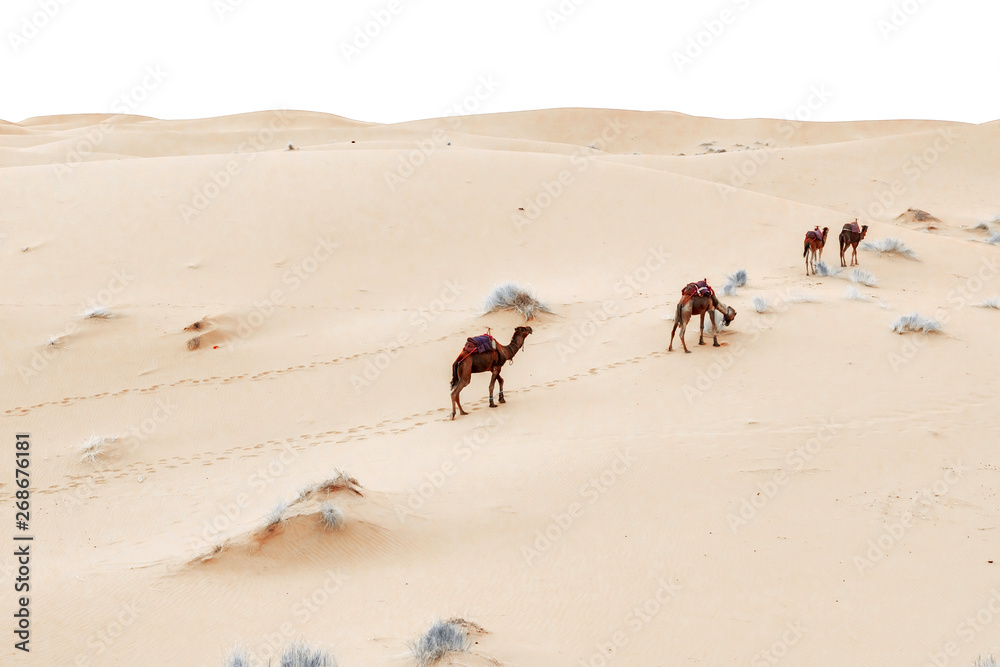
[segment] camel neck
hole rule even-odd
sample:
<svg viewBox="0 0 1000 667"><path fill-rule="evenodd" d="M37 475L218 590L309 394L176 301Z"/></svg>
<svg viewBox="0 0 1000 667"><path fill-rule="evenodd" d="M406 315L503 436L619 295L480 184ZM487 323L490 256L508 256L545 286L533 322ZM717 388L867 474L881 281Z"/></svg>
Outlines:
<svg viewBox="0 0 1000 667"><path fill-rule="evenodd" d="M512 358L516 353L523 346L523 340L519 342L516 336L512 338L510 345L504 346L506 355L508 358Z"/></svg>

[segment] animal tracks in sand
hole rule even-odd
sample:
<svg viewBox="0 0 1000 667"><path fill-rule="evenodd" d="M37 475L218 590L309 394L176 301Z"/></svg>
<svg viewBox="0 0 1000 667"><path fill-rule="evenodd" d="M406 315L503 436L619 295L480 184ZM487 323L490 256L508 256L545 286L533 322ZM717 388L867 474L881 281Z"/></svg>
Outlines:
<svg viewBox="0 0 1000 667"><path fill-rule="evenodd" d="M84 396L69 397L28 406L14 407L6 410L1 414L9 416L23 416L42 408L48 407L72 405L78 402L125 395L153 393L165 387L169 388L213 384L230 384L239 380L259 381L283 377L288 374L317 368L337 366L356 359L380 354L389 351L389 346L370 352L361 352L349 355L276 369L262 371L255 374L245 373L229 376L212 376L204 378L185 378L169 383L154 384L144 387L127 388L112 392L105 392ZM454 339L460 336L461 332L447 335L414 344L408 347L420 347Z"/></svg>

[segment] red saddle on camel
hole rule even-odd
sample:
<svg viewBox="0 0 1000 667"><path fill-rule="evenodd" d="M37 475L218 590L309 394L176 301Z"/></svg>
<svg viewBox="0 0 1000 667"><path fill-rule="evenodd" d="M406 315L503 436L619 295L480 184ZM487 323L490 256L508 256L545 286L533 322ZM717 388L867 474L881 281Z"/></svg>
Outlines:
<svg viewBox="0 0 1000 667"><path fill-rule="evenodd" d="M682 295L681 304L684 304L695 296L699 296L713 298L715 295L714 289L709 286L706 280L689 283L681 290Z"/></svg>
<svg viewBox="0 0 1000 667"><path fill-rule="evenodd" d="M696 296L704 296L709 297L715 294L713 289L708 284L706 280L689 283L683 288L681 292L683 296L691 297Z"/></svg>

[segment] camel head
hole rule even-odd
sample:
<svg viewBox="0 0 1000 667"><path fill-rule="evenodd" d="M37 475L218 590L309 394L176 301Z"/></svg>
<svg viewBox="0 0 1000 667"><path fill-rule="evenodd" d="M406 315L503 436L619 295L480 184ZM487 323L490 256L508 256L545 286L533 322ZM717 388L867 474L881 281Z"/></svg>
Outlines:
<svg viewBox="0 0 1000 667"><path fill-rule="evenodd" d="M824 227L822 231L822 236L824 240L827 238L829 231L829 227Z"/></svg>
<svg viewBox="0 0 1000 667"><path fill-rule="evenodd" d="M529 326L517 326L514 332L516 338L519 333L524 337L532 333L532 328Z"/></svg>
<svg viewBox="0 0 1000 667"><path fill-rule="evenodd" d="M723 324L728 327L735 318L737 313L735 309L726 305L726 312L723 319Z"/></svg>
<svg viewBox="0 0 1000 667"><path fill-rule="evenodd" d="M861 239L864 239L866 235L868 229L868 225L864 225L861 229Z"/></svg>

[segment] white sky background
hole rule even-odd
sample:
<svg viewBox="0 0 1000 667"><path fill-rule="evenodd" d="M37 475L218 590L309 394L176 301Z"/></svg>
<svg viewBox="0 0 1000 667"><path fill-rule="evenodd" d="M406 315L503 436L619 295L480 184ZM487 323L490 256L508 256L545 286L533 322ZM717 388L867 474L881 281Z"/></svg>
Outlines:
<svg viewBox="0 0 1000 667"><path fill-rule="evenodd" d="M914 118L983 122L1000 118L1000 49L997 44L1000 4L994 0L849 0L720 0L705 2L662 0L509 0L493 3L471 0L181 0L154 3L134 0L4 0L0 12L0 118L14 122L40 115L123 111L162 118L194 118L279 108L321 111L366 121L396 122L463 112L484 113L569 106L671 111L724 118L761 117L839 120ZM357 30L372 21L380 11L385 27L371 22L369 43L356 42ZM701 52L688 48L700 38ZM360 52L344 54L345 44ZM678 63L678 54L694 61Z"/></svg>

